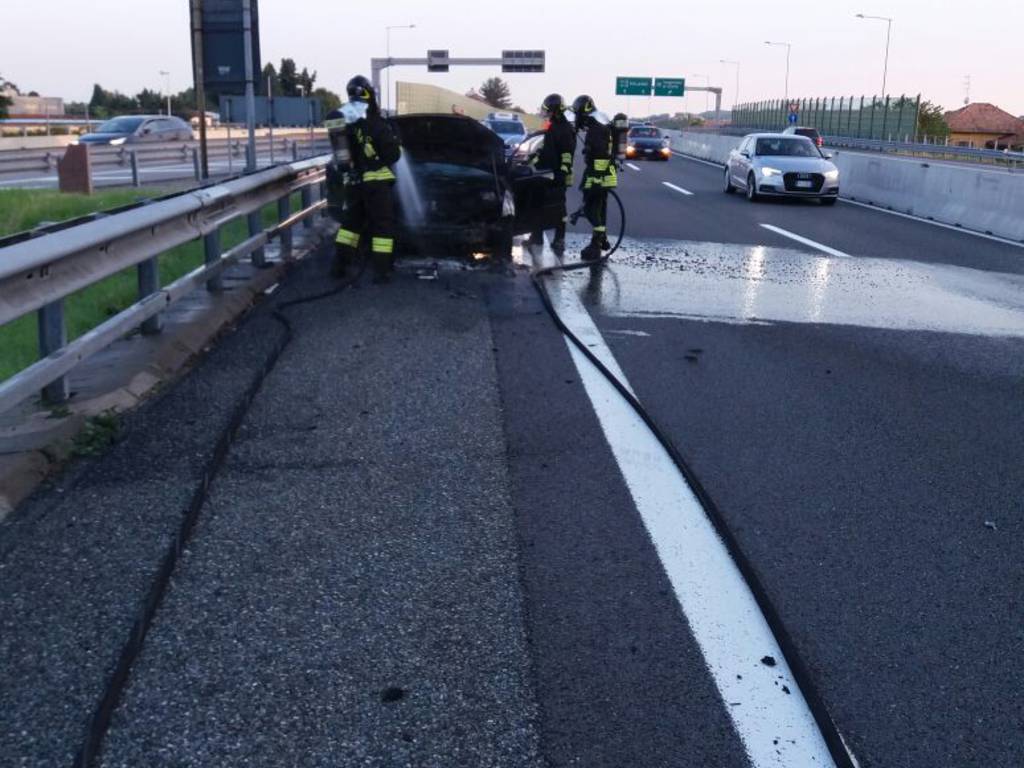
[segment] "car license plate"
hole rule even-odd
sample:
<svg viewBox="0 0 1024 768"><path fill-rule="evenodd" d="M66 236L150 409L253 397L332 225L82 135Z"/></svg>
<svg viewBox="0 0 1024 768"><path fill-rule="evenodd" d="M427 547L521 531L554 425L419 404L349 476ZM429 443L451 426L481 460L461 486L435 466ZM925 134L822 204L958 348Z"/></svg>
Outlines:
<svg viewBox="0 0 1024 768"><path fill-rule="evenodd" d="M809 180L798 180L795 186L798 188L812 188L813 182Z"/></svg>

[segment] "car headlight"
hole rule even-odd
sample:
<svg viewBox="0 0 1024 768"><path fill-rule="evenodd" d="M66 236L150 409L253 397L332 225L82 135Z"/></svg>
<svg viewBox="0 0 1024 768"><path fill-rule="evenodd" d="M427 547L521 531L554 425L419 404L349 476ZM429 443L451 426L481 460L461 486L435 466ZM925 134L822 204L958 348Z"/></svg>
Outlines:
<svg viewBox="0 0 1024 768"><path fill-rule="evenodd" d="M122 137L110 141L110 146L118 146L123 145L126 141L126 137Z"/></svg>
<svg viewBox="0 0 1024 768"><path fill-rule="evenodd" d="M783 171L774 168L768 167L762 167L761 170L762 176L766 177L781 176Z"/></svg>
<svg viewBox="0 0 1024 768"><path fill-rule="evenodd" d="M825 179L831 181L835 181L839 179L839 169L833 169L825 172L824 175Z"/></svg>

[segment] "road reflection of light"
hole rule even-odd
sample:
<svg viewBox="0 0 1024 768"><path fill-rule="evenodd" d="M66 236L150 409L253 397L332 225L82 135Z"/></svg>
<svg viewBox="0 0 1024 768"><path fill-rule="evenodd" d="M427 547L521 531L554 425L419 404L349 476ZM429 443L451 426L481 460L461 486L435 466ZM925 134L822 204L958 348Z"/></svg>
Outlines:
<svg viewBox="0 0 1024 768"><path fill-rule="evenodd" d="M814 275L810 282L810 321L815 322L820 322L823 314L825 299L828 287L832 265L832 260L827 258L819 258L814 271Z"/></svg>
<svg viewBox="0 0 1024 768"><path fill-rule="evenodd" d="M767 255L765 247L757 246L750 249L744 262L743 277L746 282L744 287L741 319L754 319L758 295L760 291L762 282L765 276L765 263Z"/></svg>

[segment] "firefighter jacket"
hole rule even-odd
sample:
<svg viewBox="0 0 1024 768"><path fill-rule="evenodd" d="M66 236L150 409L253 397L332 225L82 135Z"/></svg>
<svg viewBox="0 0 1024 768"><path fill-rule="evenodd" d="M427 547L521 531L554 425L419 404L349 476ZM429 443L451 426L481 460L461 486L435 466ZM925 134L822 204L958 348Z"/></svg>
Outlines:
<svg viewBox="0 0 1024 768"><path fill-rule="evenodd" d="M556 182L569 187L574 183L572 170L576 144L576 136L573 127L563 116L552 120L550 125L546 132L538 164L540 168L554 171Z"/></svg>
<svg viewBox="0 0 1024 768"><path fill-rule="evenodd" d="M353 183L366 182L394 182L396 177L390 167L400 159L401 151L399 142L387 120L377 113L371 113L348 128L353 171L350 178Z"/></svg>
<svg viewBox="0 0 1024 768"><path fill-rule="evenodd" d="M614 162L613 133L609 127L591 118L585 137L583 151L585 163L585 169L581 188L585 191L597 188L611 189L617 187L617 173Z"/></svg>

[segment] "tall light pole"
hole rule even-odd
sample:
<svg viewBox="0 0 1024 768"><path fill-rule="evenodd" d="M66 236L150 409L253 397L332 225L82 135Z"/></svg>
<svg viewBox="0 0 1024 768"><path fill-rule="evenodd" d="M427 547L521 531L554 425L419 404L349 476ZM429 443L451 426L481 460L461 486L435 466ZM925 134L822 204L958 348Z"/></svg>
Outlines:
<svg viewBox="0 0 1024 768"><path fill-rule="evenodd" d="M891 30L894 19L889 17L868 15L859 13L855 16L860 19L885 21L887 25L886 47L883 74L882 96L883 102L886 96L887 86L887 74L889 55L891 36Z"/></svg>
<svg viewBox="0 0 1024 768"><path fill-rule="evenodd" d="M740 61L721 59L719 63L735 66L736 70L735 75L735 88L733 106L734 110L739 102L739 92L740 70Z"/></svg>
<svg viewBox="0 0 1024 768"><path fill-rule="evenodd" d="M168 71L160 70L159 74L165 77L165 83L167 106L167 115L171 116L171 102L170 79L170 72Z"/></svg>
<svg viewBox="0 0 1024 768"><path fill-rule="evenodd" d="M788 90L790 70L791 43L783 42L765 41L765 44L769 46L783 46L787 48L786 61L785 90L784 97L788 102Z"/></svg>
<svg viewBox="0 0 1024 768"><path fill-rule="evenodd" d="M414 29L416 24L408 24L406 25L396 25L386 26L386 56L390 61L390 34L393 29ZM390 76L391 68L389 64L387 69L385 102L384 106L386 110L390 109Z"/></svg>

